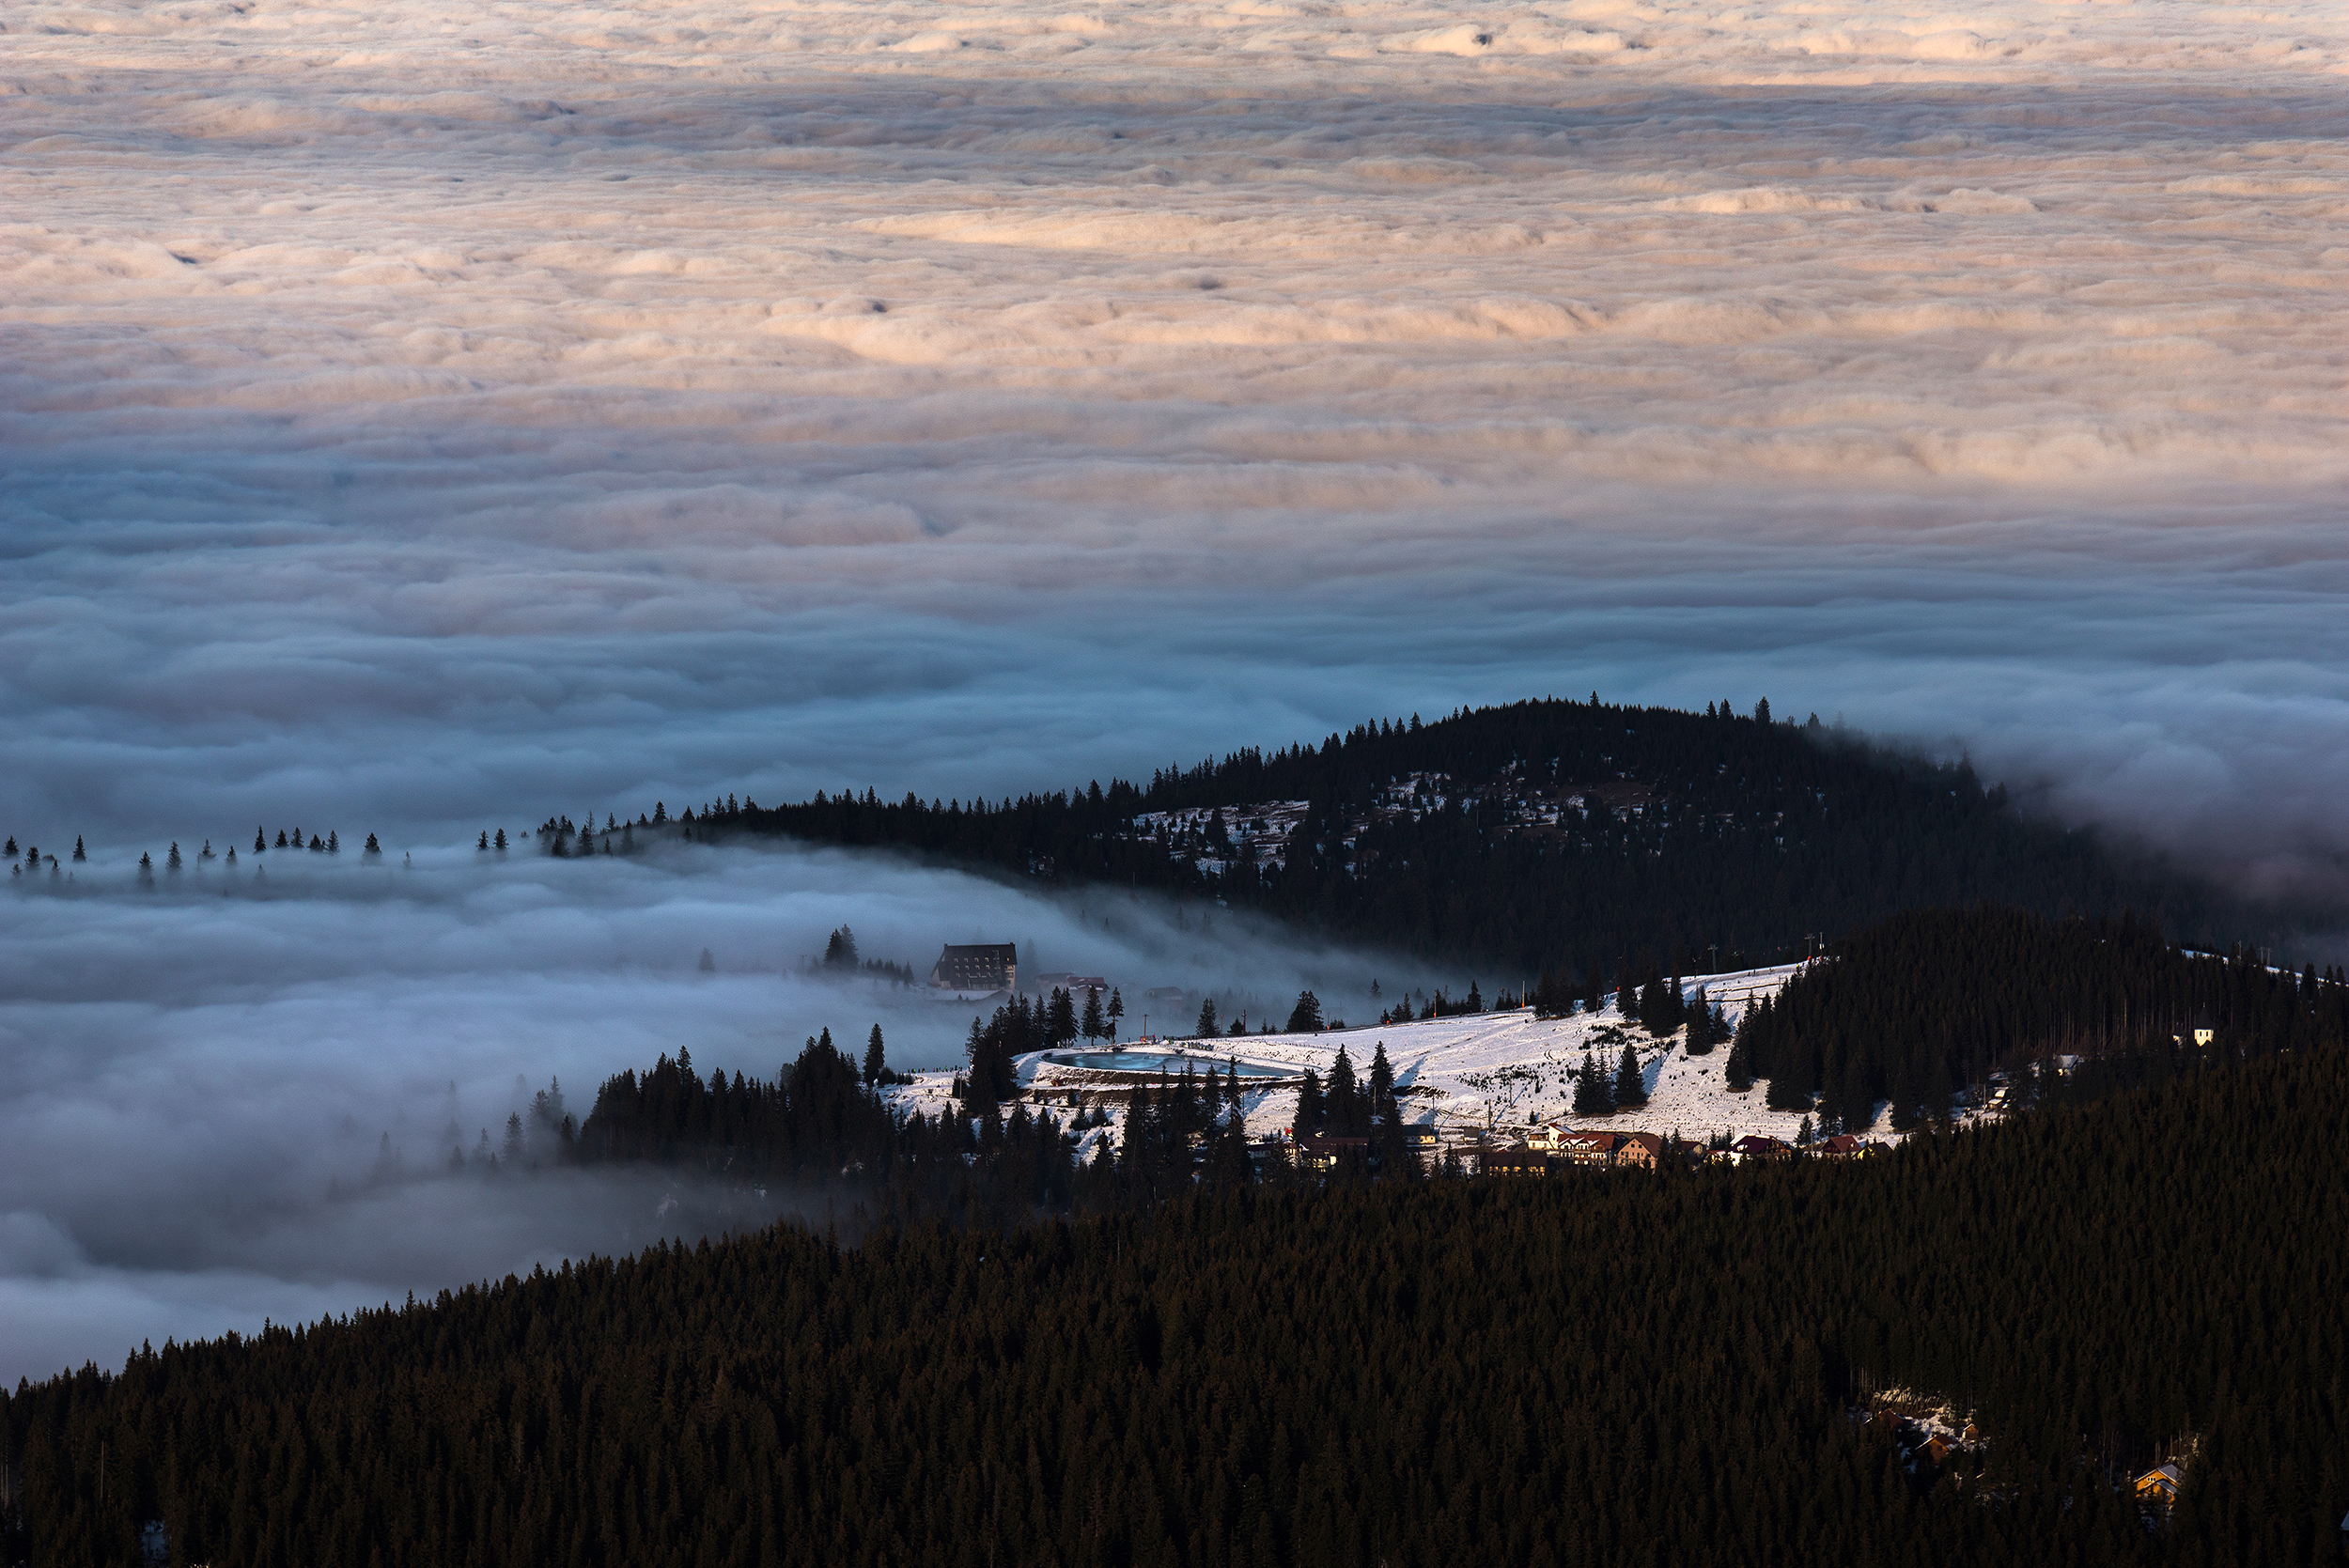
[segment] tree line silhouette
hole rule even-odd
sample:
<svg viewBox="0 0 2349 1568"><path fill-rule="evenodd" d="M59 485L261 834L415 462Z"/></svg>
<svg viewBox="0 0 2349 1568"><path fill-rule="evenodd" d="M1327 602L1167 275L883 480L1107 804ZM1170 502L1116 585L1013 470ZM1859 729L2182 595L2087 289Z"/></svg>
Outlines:
<svg viewBox="0 0 2349 1568"><path fill-rule="evenodd" d="M1353 1183L1193 1192L1143 1212L995 1231L888 1226L855 1247L801 1226L541 1270L375 1311L139 1353L0 1395L8 1560L72 1568L136 1562L151 1521L175 1561L280 1566L381 1563L1288 1565L1631 1562L1704 1564L2296 1564L2331 1560L2349 1488L2342 1223L2349 1215L2349 1052L2331 1045L2264 1057L1963 1133L1926 1133L1882 1160L1519 1180ZM1894 1384L1951 1399L1988 1434L1986 1451L1937 1463L1856 1406L1863 1391ZM2173 1514L2144 1514L2119 1483L2159 1444L2188 1429L2201 1435Z"/></svg>
<svg viewBox="0 0 2349 1568"><path fill-rule="evenodd" d="M1050 885L1147 888L1180 899L1222 899L1341 938L1579 985L1587 973L1660 962L1681 970L1791 956L1810 933L1850 931L1904 908L1993 901L2048 914L2135 908L2193 938L2256 929L2253 913L2157 869L2122 863L2090 833L2027 819L1966 765L1941 766L1872 748L1821 724L1778 723L1715 705L1703 714L1607 704L1542 700L1457 712L1436 722L1378 720L1323 740L1157 769L1145 785L1119 780L994 800L884 800L870 786L770 808L729 798L670 820L662 804L645 825L700 840L763 834L901 852ZM1303 801L1281 863L1254 856L1240 808ZM572 845L568 817L551 817L541 838L557 852Z"/></svg>

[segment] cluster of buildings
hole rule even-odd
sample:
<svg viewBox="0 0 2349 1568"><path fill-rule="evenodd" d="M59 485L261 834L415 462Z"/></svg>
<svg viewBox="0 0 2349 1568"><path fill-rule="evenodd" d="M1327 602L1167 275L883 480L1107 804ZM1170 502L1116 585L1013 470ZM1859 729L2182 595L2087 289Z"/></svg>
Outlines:
<svg viewBox="0 0 2349 1568"><path fill-rule="evenodd" d="M1883 1152L1888 1146L1845 1134L1828 1139L1804 1151L1777 1138L1751 1134L1725 1145L1702 1143L1646 1131L1617 1132L1539 1127L1522 1143L1474 1149L1475 1168L1482 1174L1540 1176L1573 1168L1659 1169L1791 1160L1799 1153L1828 1159L1858 1159Z"/></svg>

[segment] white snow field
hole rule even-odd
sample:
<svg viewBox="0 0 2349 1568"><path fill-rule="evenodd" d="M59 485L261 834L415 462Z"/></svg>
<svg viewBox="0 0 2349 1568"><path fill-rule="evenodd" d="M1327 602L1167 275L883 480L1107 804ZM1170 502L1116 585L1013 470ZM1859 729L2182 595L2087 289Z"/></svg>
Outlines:
<svg viewBox="0 0 2349 1568"><path fill-rule="evenodd" d="M1342 1048L1361 1077L1379 1044L1385 1045L1408 1120L1433 1126L1443 1147L1519 1139L1536 1126L1618 1131L1645 1130L1701 1141L1725 1132L1731 1141L1753 1132L1793 1142L1805 1116L1766 1108L1764 1084L1733 1094L1722 1078L1728 1046L1691 1059L1681 1035L1658 1040L1612 1011L1538 1020L1530 1010L1490 1013L1309 1034L1250 1035L1219 1041L1167 1040L1128 1048L1163 1051L1169 1071L1179 1076L1187 1064L1201 1072L1226 1060L1315 1070L1326 1079ZM1639 1049L1650 1102L1606 1117L1583 1118L1571 1115L1573 1087L1568 1076L1590 1051L1611 1075L1626 1040ZM1687 995L1704 986L1709 1000L1721 1003L1733 1027L1751 1001L1775 993L1800 966L1789 965L1685 979ZM1247 1126L1252 1137L1267 1137L1292 1128L1297 1100L1294 1083L1254 1088L1242 1078ZM916 1075L916 1083L893 1092L899 1104L931 1116L952 1112L950 1070ZM1541 1075L1540 1085L1521 1094L1500 1094L1468 1079L1513 1066L1532 1067ZM1058 1071L1039 1054L1020 1059L1025 1087L1084 1086L1085 1076ZM1082 1150L1087 1158L1105 1138L1113 1145L1123 1135L1124 1107L1108 1101L1109 1126L1087 1133ZM1902 1138L1882 1121L1867 1136L1895 1143Z"/></svg>

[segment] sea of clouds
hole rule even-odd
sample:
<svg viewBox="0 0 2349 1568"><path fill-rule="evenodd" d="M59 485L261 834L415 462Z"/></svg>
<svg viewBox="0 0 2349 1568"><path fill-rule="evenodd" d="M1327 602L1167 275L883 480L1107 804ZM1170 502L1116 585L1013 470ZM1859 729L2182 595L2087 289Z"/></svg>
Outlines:
<svg viewBox="0 0 2349 1568"><path fill-rule="evenodd" d="M2341 525L2349 285L2349 14L2331 5L1703 3L919 5L898 0L550 6L532 0L20 0L0 21L0 829L52 848L83 834L107 865L298 820L435 860L485 826L847 785L946 796L1057 786L1401 714L1543 693L1820 713L1975 760L2071 820L2102 822L2250 890L2341 896L2349 845L2349 530ZM116 902L8 924L0 1119L84 1131L85 1170L139 1163L147 1124L86 1118L23 1085L113 1037L40 986L220 928L250 939L257 1007L311 998L319 1128L403 1072L478 1100L523 1071L599 1076L639 1062L655 1036L583 1030L564 1047L493 1008L494 1072L351 1026L371 987L334 987L399 903L326 899L350 957L238 900ZM207 1324L466 1277L540 1240L324 1280L264 1252ZM8 1258L113 1259L71 1177L0 1163ZM195 1003L149 1013L132 1055L163 1081L197 1079L214 1017ZM525 946L500 972L513 988L570 985ZM63 1309L98 1355L140 1321ZM830 1020L776 993L779 1041ZM288 1191L315 1189L325 1144L288 1160ZM408 982L452 999L477 983L419 970Z"/></svg>

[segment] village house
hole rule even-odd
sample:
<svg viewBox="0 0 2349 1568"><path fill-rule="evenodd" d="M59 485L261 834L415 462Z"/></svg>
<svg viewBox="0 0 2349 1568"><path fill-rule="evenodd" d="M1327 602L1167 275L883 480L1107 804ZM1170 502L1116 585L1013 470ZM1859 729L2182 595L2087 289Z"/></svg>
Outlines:
<svg viewBox="0 0 2349 1568"><path fill-rule="evenodd" d="M1663 1162L1666 1141L1661 1136L1644 1131L1636 1131L1621 1135L1622 1141L1615 1153L1615 1162L1618 1166L1653 1170Z"/></svg>
<svg viewBox="0 0 2349 1568"><path fill-rule="evenodd" d="M1325 1172L1334 1169L1342 1157L1349 1154L1367 1157L1371 1141L1365 1137L1348 1137L1306 1133L1297 1139L1298 1160L1301 1168Z"/></svg>
<svg viewBox="0 0 2349 1568"><path fill-rule="evenodd" d="M1618 1165L1644 1169L1672 1168L1694 1168L1703 1163L1705 1151L1701 1144L1674 1136L1666 1136L1641 1130L1619 1135L1613 1161Z"/></svg>
<svg viewBox="0 0 2349 1568"><path fill-rule="evenodd" d="M1521 1145L1480 1151L1480 1172L1486 1175L1500 1175L1542 1177L1551 1173L1552 1158L1548 1153Z"/></svg>
<svg viewBox="0 0 2349 1568"><path fill-rule="evenodd" d="M1765 1135L1749 1135L1732 1143L1731 1152L1735 1161L1741 1163L1748 1160L1785 1160L1793 1158L1794 1149L1782 1141Z"/></svg>
<svg viewBox="0 0 2349 1568"><path fill-rule="evenodd" d="M1562 1134L1560 1147L1565 1158L1573 1164L1590 1167L1607 1167L1613 1163L1622 1136L1614 1133L1592 1131L1579 1131Z"/></svg>

